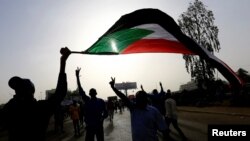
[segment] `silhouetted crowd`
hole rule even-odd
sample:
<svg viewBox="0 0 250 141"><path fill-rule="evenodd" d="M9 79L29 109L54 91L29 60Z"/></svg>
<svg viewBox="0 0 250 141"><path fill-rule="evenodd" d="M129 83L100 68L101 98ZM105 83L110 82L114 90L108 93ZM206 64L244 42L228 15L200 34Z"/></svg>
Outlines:
<svg viewBox="0 0 250 141"><path fill-rule="evenodd" d="M2 127L8 130L9 141L27 140L28 141L44 141L46 137L46 132L51 118L54 114L55 128L55 132L64 133L64 120L70 117L73 124L74 136L81 136L81 129L85 130L85 141L94 141L95 137L99 141L104 141L104 131L103 124L105 119L108 119L112 123L115 113L121 113L124 111L125 107L129 109L131 117L131 128L133 141L158 141L158 134L160 131L165 140L172 140L169 135L169 127L171 123L178 132L184 141L186 137L179 127L177 120L176 103L174 99L172 98L170 89L164 92L161 82L160 84L161 90L159 93L155 88L151 93L146 93L142 85L140 90L135 94L135 98L131 99L126 96L122 92L115 88L115 78L111 78L110 87L119 98L115 99L110 98L106 101L97 97L97 91L95 88L91 88L87 95L81 84L80 77L81 68L78 67L75 71L79 95L81 96L81 101L73 100L71 104L66 106L61 104L65 97L67 92L67 76L65 72L66 62L71 52L67 47L60 49L61 56L60 67L55 94L46 100L36 100L34 97L35 87L31 80L15 76L9 80L9 85L15 92L14 97L0 110L0 122Z"/></svg>

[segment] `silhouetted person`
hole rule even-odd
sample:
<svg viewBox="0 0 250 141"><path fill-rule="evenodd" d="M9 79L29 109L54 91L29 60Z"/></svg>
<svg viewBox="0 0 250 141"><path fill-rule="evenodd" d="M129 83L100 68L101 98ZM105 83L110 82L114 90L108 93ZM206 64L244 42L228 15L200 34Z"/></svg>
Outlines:
<svg viewBox="0 0 250 141"><path fill-rule="evenodd" d="M122 113L122 102L123 101L119 100L116 102L118 103L118 107L121 115Z"/></svg>
<svg viewBox="0 0 250 141"><path fill-rule="evenodd" d="M90 89L89 93L90 97L85 94L85 92L81 86L80 80L79 78L80 68L77 68L76 73L77 82L79 91L79 93L82 97L83 101L85 102L84 109L84 114L86 126L86 134L85 141L94 141L94 138L96 135L97 141L104 141L104 136L103 123L104 119L108 117L108 114L104 100L96 97L97 93L95 89L93 88Z"/></svg>
<svg viewBox="0 0 250 141"><path fill-rule="evenodd" d="M108 99L107 104L107 108L110 121L110 122L113 121L114 111L114 107L115 107L114 103L112 99Z"/></svg>
<svg viewBox="0 0 250 141"><path fill-rule="evenodd" d="M187 140L184 134L180 128L179 128L177 120L177 111L176 102L172 97L171 91L168 89L166 94L165 107L166 111L165 120L167 124L168 128L172 124L175 129L177 130L181 137L183 141L186 141Z"/></svg>
<svg viewBox="0 0 250 141"><path fill-rule="evenodd" d="M157 131L161 131L166 139L167 137L166 131L167 131L166 123L165 122L162 115L160 113L155 107L148 105L148 97L146 92L144 91L138 91L136 94L135 103L129 100L124 94L114 87L115 83L115 78L111 78L110 85L113 90L116 94L118 96L122 99L125 105L129 108L131 115L131 119L132 139L134 141L158 141L157 132Z"/></svg>
<svg viewBox="0 0 250 141"><path fill-rule="evenodd" d="M67 84L66 75L65 71L66 61L71 52L68 48L63 48L59 51L62 53L60 64L60 71L59 75L56 89L55 94L51 96L48 100L40 100L38 101L34 98L35 88L33 84L30 80L15 76L9 80L9 86L15 90L15 94L13 98L5 105L1 112L1 119L0 121L4 121L4 126L8 129L9 141L41 141L45 140L46 131L50 118L54 113L56 108L61 102L64 98L67 92Z"/></svg>
<svg viewBox="0 0 250 141"><path fill-rule="evenodd" d="M73 124L75 136L79 136L80 134L80 127L79 123L80 119L80 106L76 103L78 102L74 100L72 105L70 105L69 110Z"/></svg>
<svg viewBox="0 0 250 141"><path fill-rule="evenodd" d="M80 112L79 116L80 126L82 129L84 126L84 104L81 100L79 103L80 107Z"/></svg>
<svg viewBox="0 0 250 141"><path fill-rule="evenodd" d="M58 105L55 110L54 117L55 130L56 134L57 132L64 133L64 111L65 113L64 108L64 106L60 105Z"/></svg>
<svg viewBox="0 0 250 141"><path fill-rule="evenodd" d="M158 109L163 116L165 115L165 110L164 99L165 93L162 86L162 85L161 81L159 84L161 88L160 94L157 90L158 89L154 89L152 92L152 94L148 94L149 99L150 98L152 106L153 106ZM141 87L142 91L144 91L142 84Z"/></svg>

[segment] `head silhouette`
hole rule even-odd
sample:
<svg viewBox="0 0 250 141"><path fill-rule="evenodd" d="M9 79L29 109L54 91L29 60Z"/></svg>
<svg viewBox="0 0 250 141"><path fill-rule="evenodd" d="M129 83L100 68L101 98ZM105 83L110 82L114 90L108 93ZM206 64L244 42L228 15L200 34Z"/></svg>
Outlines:
<svg viewBox="0 0 250 141"><path fill-rule="evenodd" d="M171 91L172 90L168 89L166 94L165 95L165 99L171 98L172 96Z"/></svg>
<svg viewBox="0 0 250 141"><path fill-rule="evenodd" d="M168 88L167 93L171 94L171 90L169 89Z"/></svg>
<svg viewBox="0 0 250 141"><path fill-rule="evenodd" d="M97 94L96 89L92 88L89 90L89 94L92 98L96 97Z"/></svg>
<svg viewBox="0 0 250 141"><path fill-rule="evenodd" d="M136 105L140 108L145 108L148 103L147 95L145 91L138 91L136 94Z"/></svg>
<svg viewBox="0 0 250 141"><path fill-rule="evenodd" d="M8 83L11 88L15 90L16 94L16 96L24 98L33 98L34 96L35 88L33 83L28 79L24 79L17 76L15 76L11 78Z"/></svg>
<svg viewBox="0 0 250 141"><path fill-rule="evenodd" d="M158 92L157 89L153 89L152 93L155 95L159 93Z"/></svg>

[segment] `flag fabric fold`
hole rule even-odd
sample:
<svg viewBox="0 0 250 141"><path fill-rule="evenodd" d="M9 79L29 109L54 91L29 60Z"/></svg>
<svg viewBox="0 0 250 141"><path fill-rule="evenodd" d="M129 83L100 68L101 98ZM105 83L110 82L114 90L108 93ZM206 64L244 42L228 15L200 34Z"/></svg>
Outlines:
<svg viewBox="0 0 250 141"><path fill-rule="evenodd" d="M194 54L194 52L193 52L187 48L172 35L172 34L165 30L160 26L158 24L152 23L151 24L147 23L148 24L143 24L138 26L132 27L126 29L118 30L118 29L111 32L102 36L95 44L85 51L85 53L92 54L120 54L141 53L175 53L190 54Z"/></svg>
<svg viewBox="0 0 250 141"><path fill-rule="evenodd" d="M124 15L105 33L89 48L81 53L87 54L106 55L117 54L146 53L176 53L194 55L198 55L207 61L209 61L214 67L218 69L225 78L234 86L238 88L242 86L242 82L233 70L227 65L222 61L215 56L199 45L193 40L181 32L179 27L172 17L161 11L157 9L140 9L128 14Z"/></svg>

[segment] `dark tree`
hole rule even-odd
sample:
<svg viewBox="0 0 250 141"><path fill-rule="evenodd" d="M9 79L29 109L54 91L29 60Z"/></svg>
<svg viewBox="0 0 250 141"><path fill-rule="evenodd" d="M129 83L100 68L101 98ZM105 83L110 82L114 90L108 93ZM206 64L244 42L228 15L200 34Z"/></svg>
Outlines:
<svg viewBox="0 0 250 141"><path fill-rule="evenodd" d="M214 21L215 19L212 11L206 9L206 7L201 1L197 0L193 1L195 2L189 4L187 11L180 15L180 18L178 19L178 23L183 33L190 37L194 40L202 47L206 48L210 53L219 52L220 48L220 44L218 38L218 30L217 26L214 25ZM202 82L204 80L213 80L214 78L215 73L215 69L207 62L201 56L187 55L183 55L186 64L186 68L188 73L191 73L191 77L196 79L198 82Z"/></svg>

